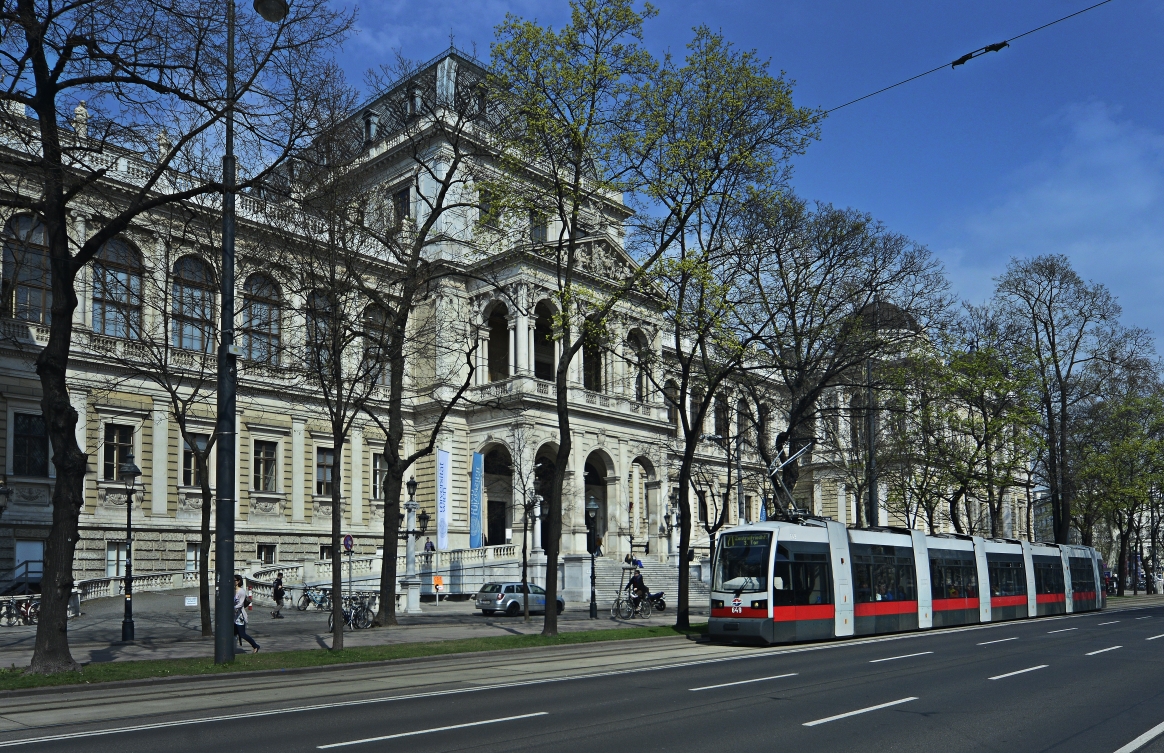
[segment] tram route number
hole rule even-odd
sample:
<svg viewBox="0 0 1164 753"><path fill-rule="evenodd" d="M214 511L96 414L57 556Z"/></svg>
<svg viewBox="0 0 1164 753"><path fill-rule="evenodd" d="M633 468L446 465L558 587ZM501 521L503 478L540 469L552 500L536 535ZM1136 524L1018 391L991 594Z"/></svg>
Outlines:
<svg viewBox="0 0 1164 753"><path fill-rule="evenodd" d="M742 604L740 598L737 597L732 600L731 605L731 614L742 614Z"/></svg>

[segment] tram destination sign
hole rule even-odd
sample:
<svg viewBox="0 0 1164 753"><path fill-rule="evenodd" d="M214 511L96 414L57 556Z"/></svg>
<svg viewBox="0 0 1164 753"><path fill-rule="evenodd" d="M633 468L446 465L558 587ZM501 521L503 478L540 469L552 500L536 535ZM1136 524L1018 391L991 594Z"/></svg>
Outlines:
<svg viewBox="0 0 1164 753"><path fill-rule="evenodd" d="M728 533L723 536L721 540L721 546L729 548L762 547L767 545L770 540L770 534L766 532L746 532L744 533Z"/></svg>

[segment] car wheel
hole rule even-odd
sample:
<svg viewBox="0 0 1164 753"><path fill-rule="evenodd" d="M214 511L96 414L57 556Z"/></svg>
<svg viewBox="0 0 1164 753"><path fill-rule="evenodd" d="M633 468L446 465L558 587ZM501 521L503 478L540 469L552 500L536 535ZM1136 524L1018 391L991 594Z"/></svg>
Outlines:
<svg viewBox="0 0 1164 753"><path fill-rule="evenodd" d="M495 614L495 610L488 610L485 609L481 610L483 615L487 616L491 616Z"/></svg>
<svg viewBox="0 0 1164 753"><path fill-rule="evenodd" d="M560 615L563 613L564 609L564 603L562 602L557 602L556 614Z"/></svg>
<svg viewBox="0 0 1164 753"><path fill-rule="evenodd" d="M516 616L522 611L521 606L518 602L514 601L509 604L505 612L507 616Z"/></svg>

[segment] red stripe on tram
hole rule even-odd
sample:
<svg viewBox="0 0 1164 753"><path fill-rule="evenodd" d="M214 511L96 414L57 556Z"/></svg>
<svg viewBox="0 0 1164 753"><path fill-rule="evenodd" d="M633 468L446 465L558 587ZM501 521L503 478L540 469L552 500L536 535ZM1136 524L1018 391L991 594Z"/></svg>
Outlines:
<svg viewBox="0 0 1164 753"><path fill-rule="evenodd" d="M1036 594L1036 604L1059 603L1065 603L1065 593L1053 593L1051 594Z"/></svg>
<svg viewBox="0 0 1164 753"><path fill-rule="evenodd" d="M1089 591L1087 592L1073 592L1073 599L1084 600L1092 600L1096 599L1096 591Z"/></svg>
<svg viewBox="0 0 1164 753"><path fill-rule="evenodd" d="M918 613L918 601L904 601L884 600L877 602L871 602L855 603L854 608L855 617L860 617L882 615L911 614Z"/></svg>
<svg viewBox="0 0 1164 753"><path fill-rule="evenodd" d="M979 598L948 598L946 599L934 599L932 603L933 611L948 611L972 609L979 609Z"/></svg>
<svg viewBox="0 0 1164 753"><path fill-rule="evenodd" d="M835 613L833 605L810 605L773 607L773 620L778 622L816 620L833 620Z"/></svg>
<svg viewBox="0 0 1164 753"><path fill-rule="evenodd" d="M1027 604L1027 595L1019 595L1017 596L1003 596L991 597L991 607L1023 606Z"/></svg>

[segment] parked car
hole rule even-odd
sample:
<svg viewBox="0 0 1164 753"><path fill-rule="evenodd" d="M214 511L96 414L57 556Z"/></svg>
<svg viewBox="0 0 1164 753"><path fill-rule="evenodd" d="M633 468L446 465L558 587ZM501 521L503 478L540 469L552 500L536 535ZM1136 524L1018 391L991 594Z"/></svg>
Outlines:
<svg viewBox="0 0 1164 753"><path fill-rule="evenodd" d="M523 613L523 601L522 584L518 582L492 582L484 584L475 597L475 607L481 610L484 615L492 615L500 611L509 616L515 616ZM543 588L534 584L529 584L529 608L531 613L544 612L546 605L546 593ZM566 605L560 593L557 597L557 613L561 615Z"/></svg>

